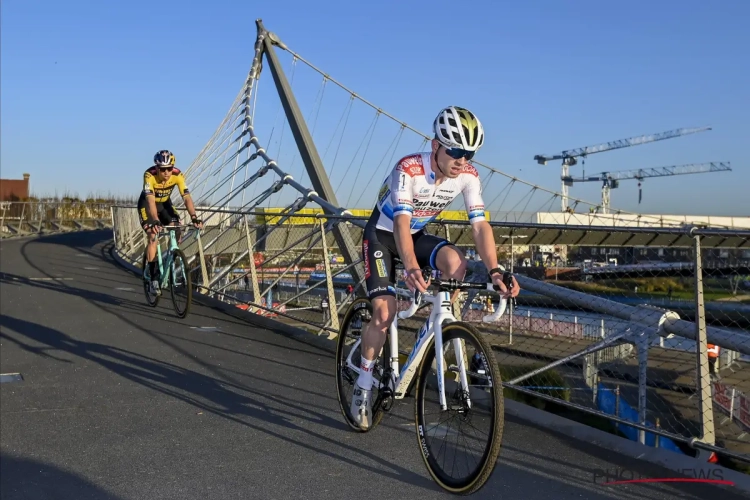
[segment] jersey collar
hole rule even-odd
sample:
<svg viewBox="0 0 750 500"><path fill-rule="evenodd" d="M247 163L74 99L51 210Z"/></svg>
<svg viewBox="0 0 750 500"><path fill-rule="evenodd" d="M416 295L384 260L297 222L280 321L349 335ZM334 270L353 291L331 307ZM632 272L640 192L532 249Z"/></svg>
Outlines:
<svg viewBox="0 0 750 500"><path fill-rule="evenodd" d="M425 156L423 163L424 163L426 167L424 171L425 179L430 185L436 185L436 175L432 168L432 159L433 153L429 151Z"/></svg>

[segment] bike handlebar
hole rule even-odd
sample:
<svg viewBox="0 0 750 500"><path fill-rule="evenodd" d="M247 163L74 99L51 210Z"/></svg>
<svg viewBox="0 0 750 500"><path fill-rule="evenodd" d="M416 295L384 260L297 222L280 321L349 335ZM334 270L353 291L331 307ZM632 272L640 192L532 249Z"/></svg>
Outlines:
<svg viewBox="0 0 750 500"><path fill-rule="evenodd" d="M415 291L412 298L412 302L410 307L406 310L399 312L398 315L399 319L406 319L414 315L421 304L422 293L418 291Z"/></svg>
<svg viewBox="0 0 750 500"><path fill-rule="evenodd" d="M469 289L495 291L499 291L497 287L492 283L484 283L468 282L452 279L446 280L434 280L433 283L437 286L440 291L469 290ZM423 293L415 290L412 299L412 303L409 309L399 312L398 315L399 319L406 319L414 315L421 305ZM507 298L501 296L498 304L493 314L483 316L482 321L486 323L497 321L504 313L507 307Z"/></svg>
<svg viewBox="0 0 750 500"><path fill-rule="evenodd" d="M155 227L159 227L163 230L172 231L179 229L187 228L188 229L193 229L197 230L199 228L197 228L192 224L171 225L155 224L154 225Z"/></svg>

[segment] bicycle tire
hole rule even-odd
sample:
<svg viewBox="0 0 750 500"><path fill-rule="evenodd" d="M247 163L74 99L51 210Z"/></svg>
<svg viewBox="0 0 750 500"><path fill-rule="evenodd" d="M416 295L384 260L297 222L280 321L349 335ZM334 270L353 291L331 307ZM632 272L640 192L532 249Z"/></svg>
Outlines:
<svg viewBox="0 0 750 500"><path fill-rule="evenodd" d="M190 312L192 300L192 288L190 272L187 266L187 260L181 249L174 249L172 252L172 260L173 264L168 271L170 274L170 290L173 306L176 313L179 318L185 318ZM177 302L174 282L175 278L173 274L173 270L178 260L181 260L183 269L185 274L187 299L184 311L180 311Z"/></svg>
<svg viewBox="0 0 750 500"><path fill-rule="evenodd" d="M142 281L147 304L152 307L156 307L158 304L160 299L160 295L156 295L152 301L152 296L150 292L150 283L148 280L144 279L143 272L148 266L147 255L147 249L144 249L141 270L142 270L141 277L141 281Z"/></svg>
<svg viewBox="0 0 750 500"><path fill-rule="evenodd" d="M490 414L492 419L490 438L485 448L479 465L473 473L463 480L450 480L440 467L430 451L422 431L428 426L424 414L424 401L426 393L426 385L435 357L435 339L433 338L418 371L419 379L416 389L415 404L415 417L418 446L430 476L445 490L455 494L471 494L482 488L494 470L501 447L504 427L504 404L501 374L490 344L480 334L473 325L462 322L453 322L443 326L442 335L444 343L454 339L464 337L474 343L485 357L490 373L492 388L490 392L494 400Z"/></svg>
<svg viewBox="0 0 750 500"><path fill-rule="evenodd" d="M347 386L348 381L344 379L343 369L345 368L345 361L347 356L346 347L346 343L348 327L354 316L360 310L365 307L372 316L372 304L368 298L358 298L351 303L341 323L337 340L336 353L336 374L335 372L337 398L342 413L347 424L354 430L360 432L369 432L379 425L384 413L382 406L373 404L372 410L373 414L372 419L372 425L367 429L361 429L352 416L350 410L350 404L345 395L345 389L353 384ZM382 354L373 368L374 372L383 362L383 360L388 360L390 348L389 341L389 336L387 335Z"/></svg>

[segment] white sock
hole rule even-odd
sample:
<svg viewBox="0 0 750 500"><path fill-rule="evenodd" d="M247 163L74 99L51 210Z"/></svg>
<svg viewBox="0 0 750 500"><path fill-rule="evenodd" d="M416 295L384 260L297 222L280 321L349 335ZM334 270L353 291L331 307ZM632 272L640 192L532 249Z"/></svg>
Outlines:
<svg viewBox="0 0 750 500"><path fill-rule="evenodd" d="M361 388L368 390L372 390L372 384L373 380L372 371L376 360L366 360L363 355L361 358L360 370L361 369L357 382L357 385Z"/></svg>

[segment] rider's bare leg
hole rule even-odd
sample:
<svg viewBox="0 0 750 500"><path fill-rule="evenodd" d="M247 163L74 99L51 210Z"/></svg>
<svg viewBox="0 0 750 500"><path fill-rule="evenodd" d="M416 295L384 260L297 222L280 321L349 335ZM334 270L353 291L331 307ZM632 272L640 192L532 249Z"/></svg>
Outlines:
<svg viewBox="0 0 750 500"><path fill-rule="evenodd" d="M444 279L454 279L463 280L465 276L467 268L467 262L462 252L452 245L446 245L439 249L435 260L436 265L441 272ZM461 292L457 290L452 293L451 302L453 303Z"/></svg>
<svg viewBox="0 0 750 500"><path fill-rule="evenodd" d="M373 309L372 319L364 328L361 335L361 356L369 363L365 368L369 369L376 356L380 353L385 342L387 330L395 317L396 311L396 297L387 295L374 297L371 301ZM360 382L366 383L370 382L369 386L361 385L366 389L371 389L371 372L365 372L365 377L360 376Z"/></svg>

